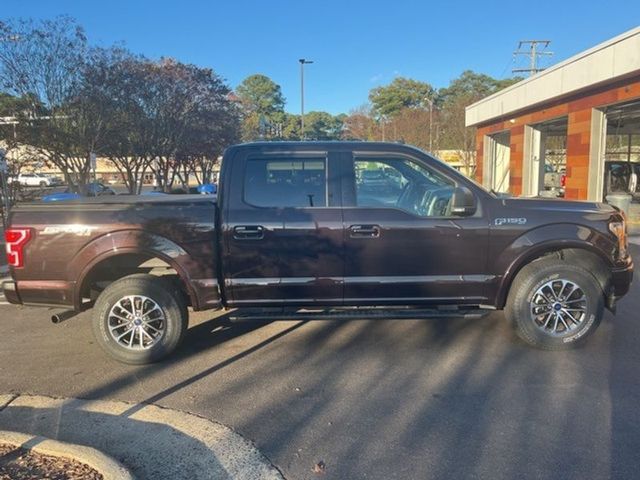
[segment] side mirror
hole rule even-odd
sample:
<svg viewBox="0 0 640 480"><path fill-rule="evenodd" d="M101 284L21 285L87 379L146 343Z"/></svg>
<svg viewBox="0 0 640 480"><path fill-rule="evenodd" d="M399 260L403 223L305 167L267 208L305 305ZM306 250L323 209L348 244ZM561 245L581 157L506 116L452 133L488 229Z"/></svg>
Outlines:
<svg viewBox="0 0 640 480"><path fill-rule="evenodd" d="M466 187L456 187L452 193L451 214L457 216L468 216L472 215L476 212L477 206L476 198L472 192Z"/></svg>

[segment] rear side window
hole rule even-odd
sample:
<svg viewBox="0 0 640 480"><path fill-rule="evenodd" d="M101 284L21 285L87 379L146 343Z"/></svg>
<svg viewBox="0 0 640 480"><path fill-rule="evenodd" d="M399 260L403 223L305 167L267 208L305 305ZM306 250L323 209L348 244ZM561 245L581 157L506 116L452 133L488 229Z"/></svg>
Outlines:
<svg viewBox="0 0 640 480"><path fill-rule="evenodd" d="M245 173L244 186L244 199L246 203L256 206L265 207L327 207L327 188L326 159L321 157L315 158L296 158L292 159L262 158L248 159Z"/></svg>

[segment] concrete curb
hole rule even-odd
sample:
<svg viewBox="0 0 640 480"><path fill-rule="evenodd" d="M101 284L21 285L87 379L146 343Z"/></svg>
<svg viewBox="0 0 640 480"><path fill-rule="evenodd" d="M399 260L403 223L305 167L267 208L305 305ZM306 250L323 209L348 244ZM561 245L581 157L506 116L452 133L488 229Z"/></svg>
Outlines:
<svg viewBox="0 0 640 480"><path fill-rule="evenodd" d="M26 449L40 454L68 458L83 463L90 466L102 474L105 480L133 480L134 478L127 468L109 456L93 448L49 439L44 437L8 431L4 431L0 430L0 442L5 443Z"/></svg>
<svg viewBox="0 0 640 480"><path fill-rule="evenodd" d="M137 478L152 478L156 480L202 479L285 480L280 471L250 442L230 428L217 422L189 413L147 404L134 404L116 401L65 399L42 396L13 394L0 396L0 430L24 432L31 435L57 439L74 444L89 446L118 460Z"/></svg>

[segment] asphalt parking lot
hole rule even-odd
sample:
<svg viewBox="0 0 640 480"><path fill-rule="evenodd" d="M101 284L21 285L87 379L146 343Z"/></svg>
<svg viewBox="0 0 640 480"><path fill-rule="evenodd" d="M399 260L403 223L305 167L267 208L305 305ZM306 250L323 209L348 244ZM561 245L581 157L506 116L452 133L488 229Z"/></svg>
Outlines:
<svg viewBox="0 0 640 480"><path fill-rule="evenodd" d="M515 339L501 312L476 320L253 322L232 323L207 312L194 315L185 345L173 359L147 367L124 366L106 357L93 342L87 313L56 326L50 323L50 310L0 305L0 393L24 393L71 397L146 402L195 413L228 425L253 442L290 479L320 478L312 469L319 460L325 462L327 479L546 478L635 478L640 467L640 413L638 409L640 349L640 284L637 273L632 292L620 302L616 317L608 313L599 330L583 348L566 352L544 352L530 349ZM640 259L640 246L634 245L631 252Z"/></svg>

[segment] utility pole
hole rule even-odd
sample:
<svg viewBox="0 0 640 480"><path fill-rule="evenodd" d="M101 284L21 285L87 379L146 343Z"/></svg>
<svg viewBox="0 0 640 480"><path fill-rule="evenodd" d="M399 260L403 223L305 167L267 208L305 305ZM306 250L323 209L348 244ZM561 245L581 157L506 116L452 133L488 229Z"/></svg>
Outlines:
<svg viewBox="0 0 640 480"><path fill-rule="evenodd" d="M299 58L300 68L301 92L301 137L303 140L305 136L304 129L304 64L313 64L313 61L302 58L300 60Z"/></svg>
<svg viewBox="0 0 640 480"><path fill-rule="evenodd" d="M523 40L519 42L517 50L514 53L514 55L523 55L528 56L530 60L530 64L529 68L512 69L512 73L527 73L531 76L545 69L543 68L538 68L538 59L542 56L552 56L553 52L545 50L551 42L550 40ZM528 47L528 48L523 49L523 47ZM540 45L541 49L538 48Z"/></svg>

